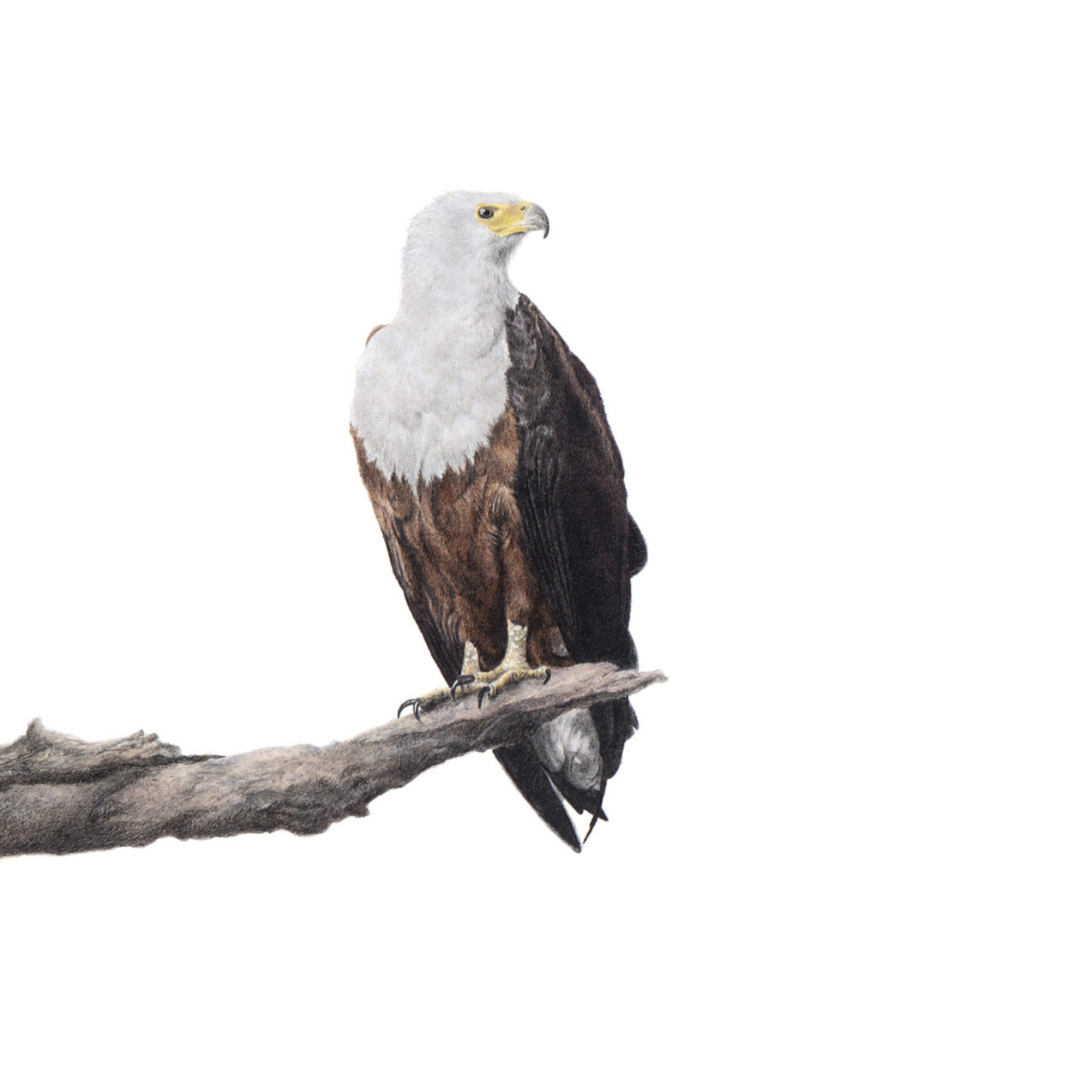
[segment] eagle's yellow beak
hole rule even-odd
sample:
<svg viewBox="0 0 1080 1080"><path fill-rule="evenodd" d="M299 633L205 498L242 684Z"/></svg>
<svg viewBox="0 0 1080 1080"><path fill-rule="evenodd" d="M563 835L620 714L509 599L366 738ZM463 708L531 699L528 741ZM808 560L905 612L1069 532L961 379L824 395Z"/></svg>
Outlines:
<svg viewBox="0 0 1080 1080"><path fill-rule="evenodd" d="M478 219L482 221L500 237L542 229L545 238L549 233L549 222L545 211L537 205L529 202L521 202L508 205L488 204L479 204L475 212Z"/></svg>

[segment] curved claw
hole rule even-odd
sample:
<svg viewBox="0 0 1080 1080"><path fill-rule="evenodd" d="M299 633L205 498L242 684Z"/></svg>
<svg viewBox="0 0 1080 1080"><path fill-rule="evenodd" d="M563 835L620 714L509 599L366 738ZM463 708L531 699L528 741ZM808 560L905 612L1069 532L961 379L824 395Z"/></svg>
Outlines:
<svg viewBox="0 0 1080 1080"><path fill-rule="evenodd" d="M420 723L420 712L421 700L418 698L412 698L405 701L400 705L397 714L398 719L405 709L411 707L415 719Z"/></svg>
<svg viewBox="0 0 1080 1080"><path fill-rule="evenodd" d="M491 692L489 686L483 686L480 690L478 694L478 709L481 707L483 699L485 695Z"/></svg>
<svg viewBox="0 0 1080 1080"><path fill-rule="evenodd" d="M547 668L545 677L542 685L546 685L550 680L552 672L550 668Z"/></svg>
<svg viewBox="0 0 1080 1080"><path fill-rule="evenodd" d="M456 694L457 690L474 682L475 680L475 675L470 675L462 674L450 685L450 695L452 700L456 701Z"/></svg>

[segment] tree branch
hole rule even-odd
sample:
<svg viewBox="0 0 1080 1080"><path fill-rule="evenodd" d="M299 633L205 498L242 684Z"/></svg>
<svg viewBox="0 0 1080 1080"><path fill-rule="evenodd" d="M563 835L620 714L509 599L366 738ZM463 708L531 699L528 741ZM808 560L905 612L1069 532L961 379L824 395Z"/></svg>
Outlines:
<svg viewBox="0 0 1080 1080"><path fill-rule="evenodd" d="M403 786L432 766L466 753L519 742L540 724L564 711L630 695L665 677L659 672L622 671L609 664L590 664L555 670L548 684L521 683L477 708L475 696L437 707L417 722L411 715L345 741L320 748L308 745L258 750L233 756L185 756L175 747L143 733L91 744L46 729L35 719L24 736L0 750L0 856L34 852L59 854L124 846L143 846L161 837L202 838L286 829L298 834L313 834L348 816L366 816L368 804L384 791Z"/></svg>

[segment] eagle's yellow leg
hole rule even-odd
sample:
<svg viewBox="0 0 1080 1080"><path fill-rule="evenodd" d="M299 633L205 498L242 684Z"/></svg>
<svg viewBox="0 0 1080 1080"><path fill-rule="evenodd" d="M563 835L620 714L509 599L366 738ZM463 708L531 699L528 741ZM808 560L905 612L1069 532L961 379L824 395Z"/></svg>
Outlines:
<svg viewBox="0 0 1080 1080"><path fill-rule="evenodd" d="M478 706L482 704L485 693L494 698L500 691L513 684L528 679L540 679L546 682L550 677L550 669L529 667L526 653L527 628L508 620L508 643L504 657L497 667L489 671L480 671L475 648L467 644L462 676L469 676L468 680L460 679L455 685L470 693L478 693ZM465 671L465 665L471 665L470 670Z"/></svg>
<svg viewBox="0 0 1080 1080"><path fill-rule="evenodd" d="M546 682L550 677L550 668L529 668L526 652L527 627L508 621L508 642L505 656L498 666L489 671L481 671L477 648L473 642L466 640L461 673L451 686L403 702L398 711L399 716L408 707L418 720L422 711L427 711L448 699L456 699L459 694L478 693L478 706L482 704L485 695L495 696L508 686L526 679L541 679Z"/></svg>

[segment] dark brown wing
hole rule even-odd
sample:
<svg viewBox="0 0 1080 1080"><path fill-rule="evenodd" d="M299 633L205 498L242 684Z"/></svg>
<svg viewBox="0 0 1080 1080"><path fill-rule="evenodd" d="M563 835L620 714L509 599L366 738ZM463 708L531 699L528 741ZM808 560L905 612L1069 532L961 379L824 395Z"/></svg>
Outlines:
<svg viewBox="0 0 1080 1080"><path fill-rule="evenodd" d="M624 667L636 667L636 653L629 630L631 576L645 564L645 541L627 509L622 460L608 424L596 381L531 301L523 295L508 320L507 333L511 365L507 375L511 404L519 423L520 449L515 491L521 516L524 547L558 627L574 662L610 661ZM625 743L637 723L632 709L626 700L592 709L605 764L604 780L616 773ZM581 794L560 787L573 804L581 801Z"/></svg>

